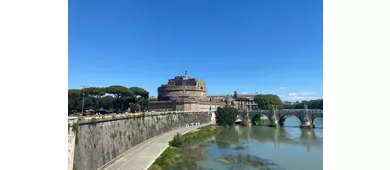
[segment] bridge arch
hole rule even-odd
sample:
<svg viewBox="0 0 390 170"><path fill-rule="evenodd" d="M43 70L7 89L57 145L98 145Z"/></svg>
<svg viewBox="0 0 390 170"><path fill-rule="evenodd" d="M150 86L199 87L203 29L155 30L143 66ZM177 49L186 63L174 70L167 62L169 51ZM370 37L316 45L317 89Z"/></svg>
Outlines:
<svg viewBox="0 0 390 170"><path fill-rule="evenodd" d="M323 118L323 115L321 114L317 115L312 115L312 121L313 123L315 119L318 118Z"/></svg>
<svg viewBox="0 0 390 170"><path fill-rule="evenodd" d="M279 119L279 125L283 126L285 122L285 120L289 117L294 117L298 119L299 121L298 126L302 124L302 122L301 117L297 115L292 113L293 114L285 114L280 116Z"/></svg>
<svg viewBox="0 0 390 170"><path fill-rule="evenodd" d="M258 113L253 115L252 114L251 119L252 125L257 125L256 122L258 119L261 122L260 125L268 125L270 123L271 119L272 118L268 115L262 113ZM265 118L267 119L262 119L262 117Z"/></svg>
<svg viewBox="0 0 390 170"><path fill-rule="evenodd" d="M321 118L322 120L323 116L322 114L317 114L319 115L312 115L312 119L311 122L314 126L314 123L315 119L320 118Z"/></svg>
<svg viewBox="0 0 390 170"><path fill-rule="evenodd" d="M244 119L241 115L237 115L235 123L239 123L243 121Z"/></svg>

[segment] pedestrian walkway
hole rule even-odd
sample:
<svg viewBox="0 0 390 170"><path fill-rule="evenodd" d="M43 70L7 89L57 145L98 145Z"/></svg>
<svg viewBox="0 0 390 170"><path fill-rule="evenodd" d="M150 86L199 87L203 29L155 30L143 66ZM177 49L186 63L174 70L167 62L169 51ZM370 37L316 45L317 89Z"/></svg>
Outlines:
<svg viewBox="0 0 390 170"><path fill-rule="evenodd" d="M181 127L162 134L147 140L140 144L135 146L119 156L119 159L113 160L100 168L98 170L145 170L150 167L153 163L168 146L169 141L173 139L174 135L178 133L184 134L199 127L209 125L210 123L197 126Z"/></svg>

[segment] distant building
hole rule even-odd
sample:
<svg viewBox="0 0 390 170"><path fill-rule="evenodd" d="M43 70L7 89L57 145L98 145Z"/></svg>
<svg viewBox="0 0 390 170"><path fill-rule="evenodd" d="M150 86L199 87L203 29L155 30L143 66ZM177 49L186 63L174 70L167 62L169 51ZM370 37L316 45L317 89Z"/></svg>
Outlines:
<svg viewBox="0 0 390 170"><path fill-rule="evenodd" d="M156 100L158 99L154 96L150 96L149 99L150 100Z"/></svg>
<svg viewBox="0 0 390 170"><path fill-rule="evenodd" d="M285 101L284 100L283 105L288 106L292 106L297 104L300 102L295 102Z"/></svg>
<svg viewBox="0 0 390 170"><path fill-rule="evenodd" d="M258 92L254 92L250 94L240 94L236 91L232 94L224 94L208 95L207 97L214 100L223 100L231 102L229 103L233 102L235 107L240 110L253 110L258 108L258 107L257 103L253 100L256 95L258 95ZM237 99L241 99L244 98L249 100L247 101L236 101L235 97L236 95Z"/></svg>
<svg viewBox="0 0 390 170"><path fill-rule="evenodd" d="M217 94L215 95L210 95L206 96L209 98L216 99L234 99L234 94ZM254 100L253 99L257 94L258 96L258 92L254 92L250 94L238 94L238 92L236 91L234 92L237 92L237 98L246 98L250 100Z"/></svg>

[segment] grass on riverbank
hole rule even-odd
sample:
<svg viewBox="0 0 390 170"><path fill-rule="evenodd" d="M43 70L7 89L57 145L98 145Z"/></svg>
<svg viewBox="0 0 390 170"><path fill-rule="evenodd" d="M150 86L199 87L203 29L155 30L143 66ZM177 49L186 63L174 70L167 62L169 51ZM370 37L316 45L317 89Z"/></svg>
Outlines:
<svg viewBox="0 0 390 170"><path fill-rule="evenodd" d="M184 135L176 134L173 140L169 142L169 145L173 147L180 147L183 145L189 144L208 138L213 136L218 133L221 129L223 127L210 125L209 126L201 127L185 134Z"/></svg>
<svg viewBox="0 0 390 170"><path fill-rule="evenodd" d="M202 127L187 133L183 135L177 134L172 141L169 142L170 146L160 155L149 169L150 170L157 170L162 168L160 167L169 167L177 165L180 161L180 159L181 155L179 154L182 149L183 146L189 144L211 137L217 134L221 131L223 127L218 126L208 125L209 126Z"/></svg>

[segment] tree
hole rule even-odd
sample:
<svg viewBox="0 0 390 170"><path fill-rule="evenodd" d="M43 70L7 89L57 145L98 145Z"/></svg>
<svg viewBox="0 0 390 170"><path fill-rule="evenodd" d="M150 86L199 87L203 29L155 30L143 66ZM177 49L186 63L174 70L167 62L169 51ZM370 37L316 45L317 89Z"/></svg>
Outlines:
<svg viewBox="0 0 390 170"><path fill-rule="evenodd" d="M92 98L86 97L84 99L84 110L87 110L95 108L94 107L94 106ZM80 102L80 104L78 108L82 108L82 102Z"/></svg>
<svg viewBox="0 0 390 170"><path fill-rule="evenodd" d="M218 107L216 113L216 123L223 126L230 126L234 125L237 115L237 109L227 106L223 107Z"/></svg>
<svg viewBox="0 0 390 170"><path fill-rule="evenodd" d="M100 98L97 102L97 107L102 108L108 110L113 109L115 101L115 98L111 96L107 96Z"/></svg>
<svg viewBox="0 0 390 170"><path fill-rule="evenodd" d="M323 99L316 99L318 100L303 101L300 103L296 105L295 104L295 109L304 109L304 105L307 105L308 107L308 109L321 109L322 111L323 107Z"/></svg>
<svg viewBox="0 0 390 170"><path fill-rule="evenodd" d="M140 105L138 104L130 104L129 106L132 113L135 113L140 111Z"/></svg>
<svg viewBox="0 0 390 170"><path fill-rule="evenodd" d="M271 110L273 106L276 106L280 109L282 109L283 105L283 103L280 99L279 96L271 94L259 94L261 95L257 95L254 97L254 101L258 104L259 109Z"/></svg>
<svg viewBox="0 0 390 170"><path fill-rule="evenodd" d="M100 98L106 94L106 88L91 87L86 89L87 96L92 100L92 107L93 105L92 109L97 109L98 106L97 105L98 103L97 102Z"/></svg>
<svg viewBox="0 0 390 170"><path fill-rule="evenodd" d="M120 101L121 103L121 109L124 110L128 110L130 108L130 104L133 104L134 103L134 99L133 95L129 95L131 96L123 96Z"/></svg>
<svg viewBox="0 0 390 170"><path fill-rule="evenodd" d="M72 113L74 111L78 110L78 106L80 105L82 99L82 95L81 90L75 89L69 89L68 92L68 113Z"/></svg>
<svg viewBox="0 0 390 170"><path fill-rule="evenodd" d="M142 98L147 98L145 99L149 98L149 92L142 88L138 87L130 87L129 90L133 91L133 94L135 99Z"/></svg>
<svg viewBox="0 0 390 170"><path fill-rule="evenodd" d="M323 107L323 99L319 99L317 100L313 100L309 101L308 106L308 108L313 109L321 109L322 111Z"/></svg>
<svg viewBox="0 0 390 170"><path fill-rule="evenodd" d="M285 105L284 104L283 109L295 109L296 105Z"/></svg>
<svg viewBox="0 0 390 170"><path fill-rule="evenodd" d="M114 95L115 101L115 112L118 113L119 113L119 111L118 109L120 105L122 106L121 108L123 109L124 100L122 100L124 97L133 96L133 91L132 91L127 88L123 86L115 85L114 85L107 88L107 93Z"/></svg>
<svg viewBox="0 0 390 170"><path fill-rule="evenodd" d="M140 106L141 111L143 111L148 108L149 100L146 98L147 99L143 98L142 99L138 101L138 103Z"/></svg>
<svg viewBox="0 0 390 170"><path fill-rule="evenodd" d="M149 92L142 88L138 87L130 87L129 90L133 92L133 96L132 100L129 101L129 103L139 104L141 110L143 111L147 106L149 102L148 100L149 96Z"/></svg>

